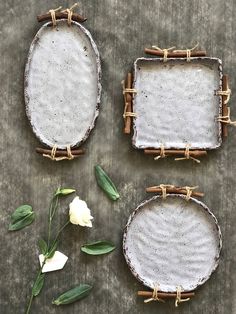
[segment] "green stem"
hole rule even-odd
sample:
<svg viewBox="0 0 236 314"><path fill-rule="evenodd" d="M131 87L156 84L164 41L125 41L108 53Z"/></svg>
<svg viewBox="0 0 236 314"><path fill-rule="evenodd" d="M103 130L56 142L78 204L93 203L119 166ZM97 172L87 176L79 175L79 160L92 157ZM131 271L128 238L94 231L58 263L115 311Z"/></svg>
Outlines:
<svg viewBox="0 0 236 314"><path fill-rule="evenodd" d="M31 291L31 295L28 303L27 308L25 312L25 314L29 314L30 312L31 307L34 296L32 292L32 289ZM42 270L45 264L47 259L45 258L40 269L37 274L36 278L33 285L33 287L35 283L38 279L42 272Z"/></svg>

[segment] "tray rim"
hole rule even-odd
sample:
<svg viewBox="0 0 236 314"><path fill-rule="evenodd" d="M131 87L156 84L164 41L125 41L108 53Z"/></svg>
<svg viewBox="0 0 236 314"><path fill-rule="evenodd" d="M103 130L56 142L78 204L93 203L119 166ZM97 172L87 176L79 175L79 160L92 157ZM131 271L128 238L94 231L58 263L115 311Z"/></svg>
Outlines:
<svg viewBox="0 0 236 314"><path fill-rule="evenodd" d="M150 289L153 289L153 287L149 286L139 275L131 265L131 261L127 255L125 246L129 227L137 213L147 204L157 199L161 199L163 195L156 195L152 197L141 202L129 216L128 220L123 232L123 237L122 246L123 254L129 269L135 278L142 284ZM218 267L221 254L222 250L222 235L221 231L220 226L216 217L206 204L205 204L199 200L193 197L190 197L189 201L192 201L199 205L212 217L215 224L217 230L218 240L219 241L218 246L218 253L215 258L215 263L210 273L202 282L198 283L192 291L194 291L207 282ZM186 195L180 194L171 193L167 193L166 198L170 197L174 198L176 197L181 198L186 200ZM171 291L161 291L164 292L169 293L173 293L172 289ZM190 290L183 290L183 292L187 292Z"/></svg>
<svg viewBox="0 0 236 314"><path fill-rule="evenodd" d="M141 61L149 61L154 62L163 63L163 58L157 57L139 57L134 61L133 68L133 77L132 88L136 89L135 88L135 84L137 79L137 72L138 62ZM218 70L220 78L219 81L219 88L222 88L223 71L222 66L222 61L220 58L214 57L191 57L191 60L201 61L202 60L212 60L218 63ZM208 151L217 149L221 147L223 142L222 126L220 122L218 122L218 134L217 138L218 144L211 147L203 147L199 148L191 147L191 149L205 150ZM149 149L159 149L162 147L158 146L140 146L135 144L137 131L135 119L133 119L132 127L133 129L132 144L133 148L140 150ZM168 58L167 64L170 60L176 63L185 61L186 63L187 58L175 58L171 57L173 58ZM222 99L219 95L218 99L219 109L219 115L221 115L223 104ZM167 150L185 149L184 148L178 148L174 146L169 147L165 149ZM136 96L134 94L133 105L134 107L135 102L135 98Z"/></svg>
<svg viewBox="0 0 236 314"><path fill-rule="evenodd" d="M96 60L96 64L97 74L96 72L97 80L97 98L93 120L90 126L85 133L85 136L78 142L70 148L77 148L81 146L88 138L91 132L94 128L97 119L99 114L101 103L101 97L102 89L101 78L102 74L100 54L96 44L89 30L88 30L78 22L72 20L70 24L77 26L84 34L88 39L90 43L95 54ZM35 127L32 123L31 116L29 113L29 98L27 93L28 81L28 76L31 62L32 58L32 53L39 38L44 29L52 25L52 21L50 21L43 24L38 30L34 36L29 49L27 56L24 73L24 98L26 115L29 121L32 130L38 140L46 147L52 148L54 146L45 143L40 134L36 131ZM66 23L67 25L68 19L61 19L57 21L57 25ZM57 149L66 149L66 145L57 145Z"/></svg>

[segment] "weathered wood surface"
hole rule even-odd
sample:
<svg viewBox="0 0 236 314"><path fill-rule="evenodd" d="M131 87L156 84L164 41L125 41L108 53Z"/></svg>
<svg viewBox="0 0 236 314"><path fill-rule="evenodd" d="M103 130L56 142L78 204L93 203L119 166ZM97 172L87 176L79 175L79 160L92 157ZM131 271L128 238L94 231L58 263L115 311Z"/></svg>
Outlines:
<svg viewBox="0 0 236 314"><path fill-rule="evenodd" d="M235 92L236 43L235 39L236 19L236 5L234 0L223 1L215 0L175 1L171 0L161 1L155 0L119 1L111 0L81 1L81 13L89 19L84 25L90 30L99 48L102 58L103 80L102 109L95 129L84 146L87 152L85 156L70 162L52 162L35 153L35 148L39 144L31 130L25 114L23 95L23 72L30 44L39 26L35 16L59 5L68 6L67 1L24 0L9 0L0 2L1 17L0 48L1 61L0 74L1 83L0 160L1 240L0 269L1 278L0 293L0 312L5 314L16 313L23 313L27 294L37 267L37 239L46 233L45 217L49 198L53 190L59 185L77 188L81 198L86 199L95 217L93 229L85 230L70 226L64 233L60 250L71 257L64 270L48 275L45 288L34 304L32 313L81 313L85 314L126 313L190 313L227 314L236 313L236 275L235 271L236 255L235 239L236 203L236 163L235 130L231 129L222 149L209 153L200 165L190 162L175 162L170 158L155 162L152 157L132 149L129 136L123 135L123 97L120 83L136 58L143 55L144 48L154 44L163 47L192 47L196 42L211 55L222 58L225 72L229 74L233 91ZM204 202L212 209L219 220L223 235L224 245L220 265L217 271L211 278L198 292L192 301L181 305L177 310L173 309L173 302L166 304L155 303L144 305L143 299L136 296L136 292L143 288L131 274L123 258L121 248L122 231L131 212L146 196L145 187L160 183L169 183L177 185L199 185L201 190L205 192ZM87 299L67 307L56 307L50 304L55 295L80 282L94 283L95 290ZM33 226L17 233L7 233L10 212L21 203L31 203L37 213L37 220ZM111 203L95 184L93 166L98 163L102 165L117 183L122 199L116 203ZM85 242L100 238L109 239L117 243L118 249L109 256L99 257L86 257L80 253L80 246ZM235 96L232 96L232 114L236 115ZM67 211L65 205L61 212L61 221Z"/></svg>

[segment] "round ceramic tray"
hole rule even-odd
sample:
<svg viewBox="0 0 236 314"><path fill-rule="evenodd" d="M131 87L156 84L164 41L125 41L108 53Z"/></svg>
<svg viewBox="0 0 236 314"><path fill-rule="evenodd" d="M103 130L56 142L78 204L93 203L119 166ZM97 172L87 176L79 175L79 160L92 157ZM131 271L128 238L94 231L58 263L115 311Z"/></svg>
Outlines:
<svg viewBox="0 0 236 314"><path fill-rule="evenodd" d="M40 141L50 147L56 146L60 149L64 149L68 146L74 147L79 145L86 140L94 125L99 109L101 89L100 78L101 74L99 53L95 44L89 32L77 22L72 21L72 25L69 27L66 19L57 21L57 26L53 28L50 21L43 25L36 35L31 45L25 71L25 95L26 111L30 121L33 130Z"/></svg>
<svg viewBox="0 0 236 314"><path fill-rule="evenodd" d="M195 289L206 282L218 265L219 257L222 244L220 228L215 217L205 204L193 198L187 201L186 196L174 194L170 195L168 193L166 200L159 196L155 196L139 205L130 217L124 232L123 248L125 257L128 265L134 276L146 286L153 289L157 284L160 291L167 292L175 292L177 287L181 287L182 291L191 291Z"/></svg>

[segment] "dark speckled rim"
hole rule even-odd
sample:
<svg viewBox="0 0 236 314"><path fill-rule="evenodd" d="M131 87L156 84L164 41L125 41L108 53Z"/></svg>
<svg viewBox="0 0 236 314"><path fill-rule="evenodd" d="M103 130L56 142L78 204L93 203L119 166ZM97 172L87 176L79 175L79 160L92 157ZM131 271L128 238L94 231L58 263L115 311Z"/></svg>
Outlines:
<svg viewBox="0 0 236 314"><path fill-rule="evenodd" d="M132 268L132 263L126 252L127 250L127 246L126 241L127 237L127 233L132 222L137 213L141 210L142 210L145 205L158 199L162 198L162 196L160 195L156 195L149 199L144 201L139 205L138 206L129 217L127 224L124 230L123 239L123 253L128 266L135 278L139 281L145 286L151 289L153 288L146 281L142 279L133 266ZM219 243L218 246L218 250L217 254L215 258L215 262L214 266L211 271L211 272L208 277L203 278L201 282L200 283L196 285L194 290L201 286L202 285L207 281L218 266L222 247L222 236L219 224L215 216L212 212L205 204L198 200L192 197L190 197L190 201L194 202L199 205L212 217L214 222L215 222L218 238ZM181 198L186 200L186 195L178 194L167 194L167 197L177 198ZM162 291L165 292L174 292L172 291Z"/></svg>

